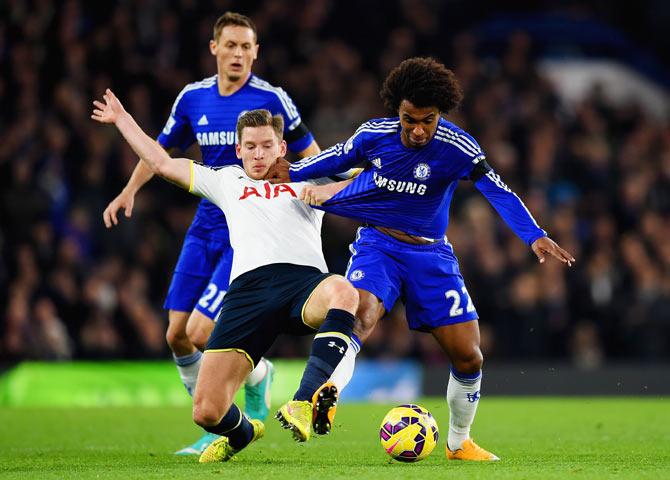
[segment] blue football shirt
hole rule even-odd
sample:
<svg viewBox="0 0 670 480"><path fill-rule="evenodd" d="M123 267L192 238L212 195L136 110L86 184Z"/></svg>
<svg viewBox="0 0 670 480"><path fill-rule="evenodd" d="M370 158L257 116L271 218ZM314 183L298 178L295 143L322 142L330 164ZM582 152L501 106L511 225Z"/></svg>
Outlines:
<svg viewBox="0 0 670 480"><path fill-rule="evenodd" d="M219 94L216 75L188 84L177 96L166 124L157 141L165 148L176 147L184 151L197 141L202 153L202 160L205 165L215 167L237 164L241 166L241 161L235 156L236 126L239 116L247 111L255 109L266 109L275 114L281 114L284 119L284 137L291 151L300 152L309 146L314 139L303 123L300 115L293 101L283 89L274 86L252 74L242 88L227 97ZM204 198L200 203L188 233L207 239L222 240L228 239L228 232L224 214L217 206Z"/></svg>
<svg viewBox="0 0 670 480"><path fill-rule="evenodd" d="M440 117L435 135L425 146L418 148L407 148L401 142L399 117L370 120L359 127L353 136L344 143L339 143L314 156L303 159L289 167L292 181L329 176L362 163L366 166L363 171L354 181L319 208L331 213L356 219L369 224L397 229L412 235L436 239L443 237L448 225L450 203L459 180L470 178L477 166L482 173L474 183L518 235L529 244L546 233L539 227L521 201L486 164L484 153L474 138L452 123Z"/></svg>

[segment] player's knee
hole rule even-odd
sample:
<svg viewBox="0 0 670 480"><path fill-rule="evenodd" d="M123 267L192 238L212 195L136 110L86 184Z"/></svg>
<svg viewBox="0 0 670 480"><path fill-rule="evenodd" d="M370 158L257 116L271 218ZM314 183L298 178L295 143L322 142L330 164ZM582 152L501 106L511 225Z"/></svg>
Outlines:
<svg viewBox="0 0 670 480"><path fill-rule="evenodd" d="M329 308L335 308L348 311L354 314L358 308L359 296L357 291L344 277L334 276L331 279L327 287L326 293L329 299Z"/></svg>
<svg viewBox="0 0 670 480"><path fill-rule="evenodd" d="M198 426L205 427L217 425L221 421L222 415L220 415L218 409L213 408L209 405L198 404L194 403L193 410L193 420Z"/></svg>
<svg viewBox="0 0 670 480"><path fill-rule="evenodd" d="M186 333L189 341L199 349L204 350L212 330L213 322L207 318L207 322L211 325L204 324L204 322L193 321L189 321L186 327Z"/></svg>
<svg viewBox="0 0 670 480"><path fill-rule="evenodd" d="M167 329L165 338L167 343L171 349L171 350L175 352L180 350L192 348L188 337L184 329L170 322Z"/></svg>
<svg viewBox="0 0 670 480"><path fill-rule="evenodd" d="M354 332L361 341L365 341L372 332L378 321L384 313L384 309L383 305L375 296L370 294L370 295L360 295L359 305L356 314L356 320L354 326Z"/></svg>
<svg viewBox="0 0 670 480"><path fill-rule="evenodd" d="M230 402L221 402L217 404L207 400L195 400L193 406L192 418L194 422L201 427L210 427L216 425L220 422L224 415L230 407Z"/></svg>
<svg viewBox="0 0 670 480"><path fill-rule="evenodd" d="M472 348L458 352L458 356L453 356L452 360L452 364L456 371L465 374L474 374L482 370L483 362L483 354L478 346L473 346Z"/></svg>

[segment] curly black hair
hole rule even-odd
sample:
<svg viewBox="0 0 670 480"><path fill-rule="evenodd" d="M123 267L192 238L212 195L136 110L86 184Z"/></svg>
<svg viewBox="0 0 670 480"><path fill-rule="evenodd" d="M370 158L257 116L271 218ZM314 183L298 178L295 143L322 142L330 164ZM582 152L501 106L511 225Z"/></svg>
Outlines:
<svg viewBox="0 0 670 480"><path fill-rule="evenodd" d="M405 60L392 70L386 78L380 91L380 95L386 107L396 114L403 99L409 101L416 107L422 108L434 106L442 113L448 113L459 106L463 96L462 91L454 73L437 60L429 57L413 57Z"/></svg>

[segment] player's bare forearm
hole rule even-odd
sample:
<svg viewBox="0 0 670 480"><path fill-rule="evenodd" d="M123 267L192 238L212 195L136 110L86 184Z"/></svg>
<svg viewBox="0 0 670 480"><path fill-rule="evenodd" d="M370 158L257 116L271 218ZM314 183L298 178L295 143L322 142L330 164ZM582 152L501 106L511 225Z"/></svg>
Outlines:
<svg viewBox="0 0 670 480"><path fill-rule="evenodd" d="M314 139L309 146L297 154L299 158L303 158L311 156L316 155L321 152L321 150L319 146L316 142Z"/></svg>
<svg viewBox="0 0 670 480"><path fill-rule="evenodd" d="M321 205L345 188L354 180L350 179L344 181L332 183L324 185L308 185L303 188L300 198L307 204L316 206Z"/></svg>
<svg viewBox="0 0 670 480"><path fill-rule="evenodd" d="M124 189L125 192L131 195L135 195L152 177L153 179L154 173L148 164L140 159L137 164L133 172ZM172 149L166 148L167 153L171 156L174 156L178 149Z"/></svg>
<svg viewBox="0 0 670 480"><path fill-rule="evenodd" d="M181 187L187 189L190 181L190 168L188 162L183 159L177 159L173 158L153 139L143 132L139 126L129 114L117 121L117 127L131 147L140 158L142 162L148 169L151 175L156 174Z"/></svg>
<svg viewBox="0 0 670 480"><path fill-rule="evenodd" d="M154 176L154 173L148 165L140 159L132 173L124 189L128 193L134 195Z"/></svg>
<svg viewBox="0 0 670 480"><path fill-rule="evenodd" d="M149 168L151 172L164 176L165 166L172 160L169 156L159 144L142 130L129 113L123 112L117 119L115 123L117 128L134 151Z"/></svg>

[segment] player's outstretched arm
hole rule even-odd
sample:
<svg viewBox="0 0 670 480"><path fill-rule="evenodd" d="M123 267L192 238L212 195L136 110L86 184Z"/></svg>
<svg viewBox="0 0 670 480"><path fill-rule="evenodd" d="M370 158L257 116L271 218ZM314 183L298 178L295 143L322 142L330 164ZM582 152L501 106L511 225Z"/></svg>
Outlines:
<svg viewBox="0 0 670 480"><path fill-rule="evenodd" d="M308 205L317 206L321 205L331 198L351 183L353 179L322 185L306 185L303 189L301 193L300 199Z"/></svg>
<svg viewBox="0 0 670 480"><path fill-rule="evenodd" d="M480 172L481 176L474 183L477 189L483 194L514 232L532 248L540 263L544 263L547 254L570 266L575 262L575 258L568 252L547 236L546 232L539 227L537 223L521 200L486 163L485 168Z"/></svg>
<svg viewBox="0 0 670 480"><path fill-rule="evenodd" d="M93 102L95 108L92 113L91 118L101 123L114 123L133 150L150 168L152 172L161 176L183 188L188 188L190 180L190 163L179 159L171 158L165 150L154 140L145 134L129 113L125 111L121 102L108 88L103 96L104 103L97 100Z"/></svg>
<svg viewBox="0 0 670 480"><path fill-rule="evenodd" d="M123 209L125 213L125 218L131 218L133 210L135 195L144 184L152 178L154 174L146 164L140 160L137 164L127 184L119 194L108 204L103 213L103 220L106 227L109 228L118 224L118 219L117 215L119 210Z"/></svg>

